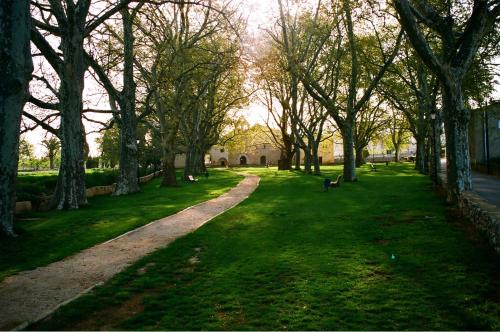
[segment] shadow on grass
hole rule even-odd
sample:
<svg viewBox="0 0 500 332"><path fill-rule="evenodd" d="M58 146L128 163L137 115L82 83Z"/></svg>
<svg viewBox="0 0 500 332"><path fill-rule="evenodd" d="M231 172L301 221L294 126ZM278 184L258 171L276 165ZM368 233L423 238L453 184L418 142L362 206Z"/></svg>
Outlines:
<svg viewBox="0 0 500 332"><path fill-rule="evenodd" d="M213 171L209 179L201 178L196 184L180 182L178 187L174 188L160 187L161 178L156 179L142 186L141 192L125 196L100 196L89 199L89 205L77 210L36 212L20 216L15 225L18 237L14 239L8 238L2 238L0 242L0 280L7 276L23 270L30 269L56 261L96 244L106 241L124 233L153 221L175 213L187 207L218 196L235 186L243 177L230 171Z"/></svg>
<svg viewBox="0 0 500 332"><path fill-rule="evenodd" d="M361 168L359 183L346 183L328 192L321 191L322 177L304 176L297 172L278 172L272 169L251 169L247 171L262 175L261 184L250 198L193 233L140 261L94 292L63 308L49 320L31 327L35 329L77 329L178 330L398 330L500 329L499 298L490 294L497 294L499 265L497 257L481 242L470 242L461 228L447 221L444 201L429 189L429 179L411 170L412 165L391 165L377 173ZM340 173L341 167L325 167L323 177Z"/></svg>

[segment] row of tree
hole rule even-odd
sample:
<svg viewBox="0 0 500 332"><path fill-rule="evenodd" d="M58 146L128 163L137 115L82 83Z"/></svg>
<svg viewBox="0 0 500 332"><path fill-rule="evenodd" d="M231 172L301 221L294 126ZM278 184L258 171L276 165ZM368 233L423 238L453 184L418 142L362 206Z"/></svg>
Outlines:
<svg viewBox="0 0 500 332"><path fill-rule="evenodd" d="M240 107L246 100L243 90L244 72L242 65L240 34L244 28L231 1L217 0L184 1L180 0L160 1L137 0L103 1L81 0L76 1L44 0L25 1L7 0L0 11L0 31L2 67L8 69L0 90L0 135L2 142L0 150L0 221L3 233L13 236L13 214L15 203L15 181L17 172L19 132L41 127L60 139L61 157L58 179L52 202L53 207L59 209L76 209L87 203L85 192L85 159L87 147L84 121L100 123L105 130L116 127L119 137L119 163L120 171L115 196L138 192L138 145L155 142L160 144L164 185L176 185L175 170L173 164L175 154L181 152L187 155L186 176L202 171L205 152L216 142L232 111ZM110 103L98 109L89 107L84 90L92 78L98 83ZM109 121L99 120L99 114L112 115ZM31 79L36 89L28 90ZM138 123L141 123L142 132L138 133ZM21 114L24 120L21 130Z"/></svg>
<svg viewBox="0 0 500 332"><path fill-rule="evenodd" d="M205 154L233 122L231 113L248 100L243 88L248 71L259 90L257 96L269 109L270 134L282 149L280 169L300 167L300 152L304 152L307 172L320 173L318 144L334 132L342 135L344 154L344 180L357 181L356 168L363 160L363 151L374 134L384 128L391 128L393 142L397 151L407 127L417 141L417 170L430 173L435 179L439 163L441 128L443 123L446 136L448 199L455 202L463 190L471 189L468 135L469 107L491 91L491 59L498 55L499 26L500 4L497 0L441 1L427 0L362 1L358 0L277 1L279 12L275 26L267 31L265 46L250 68L244 59L240 35L244 27L234 5L225 0L101 0L5 0L0 11L0 51L3 76L0 85L0 220L4 234L14 235L12 224L20 132L40 126L60 139L61 164L52 206L59 209L73 209L85 204L85 157L87 149L84 121L97 122L106 130L115 130L119 140L119 176L116 195L137 192L138 146L154 146L151 163L155 163L155 153L160 152L165 185L176 185L174 160L177 153L186 153L185 176L203 171ZM84 93L86 78L94 78L110 102L100 109L89 107ZM111 115L110 121L95 120L100 114Z"/></svg>
<svg viewBox="0 0 500 332"><path fill-rule="evenodd" d="M268 108L270 122L279 127L280 133L274 138L282 151L283 168L290 168L294 155L298 168L299 152L305 152L306 171L310 173L311 163L315 173L319 173L318 144L329 135L323 131L329 123L342 135L344 150L344 180L356 181L356 169L363 161L363 151L377 132L389 128L396 152L405 138L407 129L413 134L417 144L416 168L423 173L429 173L436 180L440 165L441 143L441 129L444 123L446 139L448 201L456 201L462 191L471 189L471 180L468 138L469 108L482 102L492 90L491 60L499 54L498 44L499 34L492 33L499 28L500 2L484 0L453 2L395 0L391 2L344 0L338 1L328 0L315 2L278 0L280 16L273 29L269 30L265 53L260 55L256 63L256 81L263 92L260 98Z"/></svg>

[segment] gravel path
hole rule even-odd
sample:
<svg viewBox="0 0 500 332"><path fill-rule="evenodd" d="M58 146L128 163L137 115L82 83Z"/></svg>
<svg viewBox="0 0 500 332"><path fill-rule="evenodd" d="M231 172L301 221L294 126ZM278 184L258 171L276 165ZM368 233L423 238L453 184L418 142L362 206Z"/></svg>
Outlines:
<svg viewBox="0 0 500 332"><path fill-rule="evenodd" d="M106 281L142 257L160 248L164 247L176 239L195 230L210 220L246 199L258 186L260 178L252 175L245 175L245 179L241 181L238 185L219 197L188 208L176 214L153 222L106 242L84 250L74 255L52 264L6 278L0 285L0 330L21 329L29 323L34 322L45 317L62 305L74 299L95 286Z"/></svg>

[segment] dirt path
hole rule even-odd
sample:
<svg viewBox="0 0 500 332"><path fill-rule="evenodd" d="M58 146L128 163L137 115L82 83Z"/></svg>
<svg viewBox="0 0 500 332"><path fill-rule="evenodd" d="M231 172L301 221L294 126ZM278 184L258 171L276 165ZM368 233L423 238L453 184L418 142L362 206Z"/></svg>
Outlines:
<svg viewBox="0 0 500 332"><path fill-rule="evenodd" d="M164 247L177 238L193 231L205 223L244 200L255 190L259 183L260 177L245 174L245 178L237 186L219 197L188 208L176 214L153 222L106 242L84 250L74 255L52 264L6 278L0 285L0 330L17 329L23 328L27 324L43 318L61 306L95 286L106 281L119 272L142 257L160 248Z"/></svg>

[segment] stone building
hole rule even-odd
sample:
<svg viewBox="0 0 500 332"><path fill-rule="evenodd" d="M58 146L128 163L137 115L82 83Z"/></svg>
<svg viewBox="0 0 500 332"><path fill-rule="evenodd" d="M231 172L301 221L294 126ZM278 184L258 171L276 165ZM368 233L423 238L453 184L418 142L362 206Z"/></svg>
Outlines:
<svg viewBox="0 0 500 332"><path fill-rule="evenodd" d="M500 101L495 101L488 106L471 111L471 118L469 126L469 140L471 163L473 169L489 173L500 175Z"/></svg>
<svg viewBox="0 0 500 332"><path fill-rule="evenodd" d="M267 165L274 166L278 165L278 161L281 154L279 149L272 143L260 143L248 147L246 151L228 151L219 146L215 146L210 150L209 155L210 164L213 166L263 166ZM340 160L341 162L342 145L340 145L340 151L334 151L334 147L338 149L339 145L337 144L333 144L333 140L329 139L321 143L318 151L321 164L329 164L340 161L334 156L340 154ZM301 152L301 160L304 161L304 156Z"/></svg>
<svg viewBox="0 0 500 332"><path fill-rule="evenodd" d="M246 148L246 151L230 151L224 147L218 146L212 147L205 159L206 164L215 167L242 166L263 166L268 165L273 166L277 166L281 154L279 149L273 143L258 143ZM343 162L343 146L341 138L330 138L320 143L318 151L320 164L337 164ZM383 143L378 142L376 147L369 146L370 157L367 160L377 162L389 160L394 156L386 154L386 150L384 150ZM415 143L413 142L403 151L401 151L401 157L415 154ZM185 155L176 155L175 166L179 168L185 167ZM301 163L304 164L304 154L301 149ZM370 155L375 152L374 156Z"/></svg>

